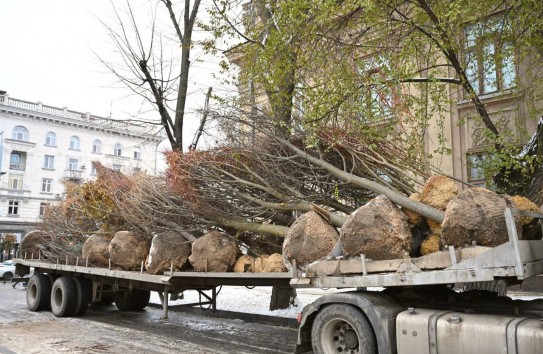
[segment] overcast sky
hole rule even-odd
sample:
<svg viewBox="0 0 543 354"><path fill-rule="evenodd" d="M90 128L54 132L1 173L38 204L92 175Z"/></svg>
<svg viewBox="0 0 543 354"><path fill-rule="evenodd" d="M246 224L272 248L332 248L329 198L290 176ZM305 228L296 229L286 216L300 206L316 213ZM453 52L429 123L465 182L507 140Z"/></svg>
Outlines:
<svg viewBox="0 0 543 354"><path fill-rule="evenodd" d="M7 91L10 97L62 107L106 117L110 115L115 119L125 119L139 112L142 100L131 96L129 91L117 87L116 80L99 61L93 52L98 53L107 60L114 60L113 48L103 26L98 19L107 22L111 20L112 13L110 0L0 0L0 90ZM189 103L188 111L194 113L194 118L189 120L184 140L185 147L190 144L200 116L194 111L204 105L204 94L208 87L219 85L212 77L212 72L217 72L217 58L204 58L201 53L195 50L193 58L203 58L206 63L195 63L191 70ZM136 0L135 8L143 18L150 13L148 3L142 0ZM157 118L156 112L148 112L152 118ZM115 1L116 4L122 5L123 1Z"/></svg>

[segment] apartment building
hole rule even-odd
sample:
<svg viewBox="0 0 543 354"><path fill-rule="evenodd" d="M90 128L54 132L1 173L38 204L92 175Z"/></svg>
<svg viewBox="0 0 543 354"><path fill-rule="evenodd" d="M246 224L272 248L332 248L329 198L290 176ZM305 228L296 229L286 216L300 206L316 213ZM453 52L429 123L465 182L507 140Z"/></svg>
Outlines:
<svg viewBox="0 0 543 354"><path fill-rule="evenodd" d="M0 92L0 234L12 233L16 235L19 241L26 232L36 227L47 205L62 199L64 190L63 181L68 180L82 182L96 176L95 162L97 161L110 168L127 173L140 171L155 175L157 168L158 144L164 139L159 131L146 125L124 122L80 112L12 98L5 92Z"/></svg>

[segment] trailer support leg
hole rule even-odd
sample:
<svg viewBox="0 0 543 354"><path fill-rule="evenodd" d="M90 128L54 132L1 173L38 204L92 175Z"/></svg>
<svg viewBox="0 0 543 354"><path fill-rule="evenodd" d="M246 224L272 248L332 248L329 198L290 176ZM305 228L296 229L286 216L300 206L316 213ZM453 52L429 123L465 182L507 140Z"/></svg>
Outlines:
<svg viewBox="0 0 543 354"><path fill-rule="evenodd" d="M163 319L168 319L168 294L169 286L164 286L164 291L162 292L158 292L159 297L161 301L163 308Z"/></svg>
<svg viewBox="0 0 543 354"><path fill-rule="evenodd" d="M212 290L212 297L211 301L212 305L212 311L215 312L216 312L216 298L217 294L216 287L213 287Z"/></svg>

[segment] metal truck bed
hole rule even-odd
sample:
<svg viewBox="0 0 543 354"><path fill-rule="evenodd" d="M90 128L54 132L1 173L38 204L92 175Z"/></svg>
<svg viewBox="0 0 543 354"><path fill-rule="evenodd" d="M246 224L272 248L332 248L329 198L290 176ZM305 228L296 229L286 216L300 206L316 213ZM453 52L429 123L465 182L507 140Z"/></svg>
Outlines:
<svg viewBox="0 0 543 354"><path fill-rule="evenodd" d="M309 266L305 272L295 272L290 284L296 288L345 288L378 287L443 284L490 281L500 278L510 277L522 280L535 275L543 273L543 240L533 241L518 240L512 209L507 208L504 212L509 238L508 242L494 248L475 246L459 249L449 246L447 251L438 252L417 258L406 256L402 259L375 261L369 260L363 255L354 259L330 259L313 263ZM532 216L541 219L543 215L515 210L514 214Z"/></svg>

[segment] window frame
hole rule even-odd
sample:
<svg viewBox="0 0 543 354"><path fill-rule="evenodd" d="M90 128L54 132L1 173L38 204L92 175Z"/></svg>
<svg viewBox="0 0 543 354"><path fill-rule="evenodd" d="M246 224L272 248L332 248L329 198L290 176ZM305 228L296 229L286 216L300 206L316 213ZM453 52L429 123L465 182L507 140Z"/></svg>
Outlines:
<svg viewBox="0 0 543 354"><path fill-rule="evenodd" d="M54 170L55 155L44 155L43 166L44 169L53 170ZM49 166L50 165L52 166Z"/></svg>
<svg viewBox="0 0 543 354"><path fill-rule="evenodd" d="M12 131L12 140L23 141L29 141L29 132L27 128L23 126L15 126ZM19 134L23 134L21 136L21 138L19 138Z"/></svg>
<svg viewBox="0 0 543 354"><path fill-rule="evenodd" d="M122 145L120 143L116 143L114 146L113 156L122 156Z"/></svg>
<svg viewBox="0 0 543 354"><path fill-rule="evenodd" d="M142 152L140 148L135 148L133 154L133 158L136 160L141 160L142 158Z"/></svg>
<svg viewBox="0 0 543 354"><path fill-rule="evenodd" d="M19 190L17 191L23 190L24 184L24 179L23 175L17 174L10 174L8 178L8 189L13 190ZM14 187L14 183L12 183L16 181L18 183L15 183L15 189Z"/></svg>
<svg viewBox="0 0 543 354"><path fill-rule="evenodd" d="M54 132L50 131L46 134L45 143L46 146L56 147L56 135ZM51 140L53 141L50 141Z"/></svg>
<svg viewBox="0 0 543 354"><path fill-rule="evenodd" d="M102 143L100 139L95 139L92 144L92 153L99 154L103 153L102 152Z"/></svg>
<svg viewBox="0 0 543 354"><path fill-rule="evenodd" d="M70 142L69 149L72 150L80 151L80 139L78 136L74 135L70 137Z"/></svg>
<svg viewBox="0 0 543 354"><path fill-rule="evenodd" d="M41 191L43 193L53 193L53 179L49 178L42 178L42 182Z"/></svg>
<svg viewBox="0 0 543 354"><path fill-rule="evenodd" d="M48 206L49 208L50 204L45 202L40 202L39 214L39 217L43 218L45 216L45 212Z"/></svg>
<svg viewBox="0 0 543 354"><path fill-rule="evenodd" d="M9 200L8 203L8 215L11 216L16 216L20 215L19 212L20 205L19 201L15 200Z"/></svg>
<svg viewBox="0 0 543 354"><path fill-rule="evenodd" d="M517 54L511 42L504 40L496 33L503 33L503 27L509 25L503 14L496 14L479 21L466 25L463 30L464 42L464 62L466 75L477 95L488 95L506 91L515 88L518 75ZM490 76L493 76L493 83L487 80ZM507 80L510 85L506 85L505 77L509 77ZM484 48L492 48L492 53ZM491 83L494 87L486 88ZM470 31L479 32L470 34ZM509 52L511 55L504 55ZM512 49L503 49L510 47Z"/></svg>
<svg viewBox="0 0 543 354"><path fill-rule="evenodd" d="M70 157L68 159L68 170L71 171L78 171L79 169L79 160L78 158ZM75 168L71 168L74 167L75 165Z"/></svg>

